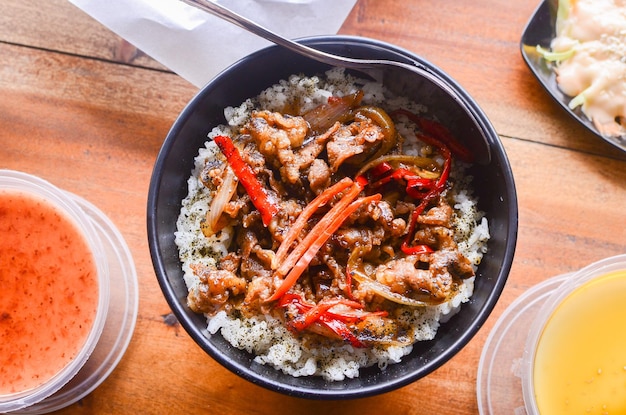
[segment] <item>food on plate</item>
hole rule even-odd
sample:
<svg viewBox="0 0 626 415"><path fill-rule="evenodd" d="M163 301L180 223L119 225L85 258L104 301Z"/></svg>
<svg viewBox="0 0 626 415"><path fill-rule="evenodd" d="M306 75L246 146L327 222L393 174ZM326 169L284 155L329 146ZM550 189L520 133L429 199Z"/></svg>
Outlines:
<svg viewBox="0 0 626 415"><path fill-rule="evenodd" d="M176 242L183 268L190 309L207 316L209 334L219 333L234 346L252 353L257 363L268 364L294 376L318 375L332 381L357 376L360 368L375 365L384 368L411 352L414 342L433 339L440 324L450 318L472 294L475 272L487 247L489 232L487 218L478 208L466 170L473 156L442 124L428 117L426 106L392 95L377 83L357 79L335 68L322 76L291 76L238 106L224 109L228 124L213 128L204 148L200 148L177 223Z"/></svg>
<svg viewBox="0 0 626 415"><path fill-rule="evenodd" d="M626 3L622 0L560 0L558 6L555 38L551 41L550 50L537 47L546 60L555 63L555 71L559 88L567 95L573 97L569 104L570 109L579 108L592 121L599 132L606 136L617 137L626 136Z"/></svg>

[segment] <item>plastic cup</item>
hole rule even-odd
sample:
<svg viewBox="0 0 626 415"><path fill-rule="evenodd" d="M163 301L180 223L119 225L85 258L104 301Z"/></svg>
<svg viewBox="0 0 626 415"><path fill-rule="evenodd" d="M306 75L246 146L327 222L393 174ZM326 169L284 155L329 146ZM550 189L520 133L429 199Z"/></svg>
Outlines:
<svg viewBox="0 0 626 415"><path fill-rule="evenodd" d="M132 258L122 237L109 220L92 205L72 194L64 191L44 180L25 173L8 170L0 170L0 190L24 192L43 199L57 208L76 224L85 239L90 250L93 254L97 273L98 303L93 324L85 341L76 356L67 362L63 368L54 375L33 388L9 394L0 395L0 413L46 413L60 409L73 403L87 394L103 381L119 361L127 346L132 335L136 318L138 300L136 275Z"/></svg>
<svg viewBox="0 0 626 415"><path fill-rule="evenodd" d="M554 413L622 413L626 408L626 367L625 342L614 335L624 331L624 321L620 320L606 330L600 322L611 320L609 314L616 314L626 306L626 254L597 261L575 273L556 289L543 306L531 327L527 340L522 368L522 383L525 408L529 415L550 415ZM616 360L602 358L611 354L611 350L618 350L620 357ZM564 369L575 368L569 375L555 368L559 367L561 361ZM571 334L580 340L568 344L567 340ZM549 365L547 370L541 366L542 361ZM576 399L583 394L589 395L584 399ZM543 384L555 386L550 388L539 386ZM590 324L585 324L585 318L590 318ZM547 376L548 381L541 380L541 376ZM558 382L550 378L558 376ZM557 391L562 388L562 397ZM589 336L585 333L596 333Z"/></svg>
<svg viewBox="0 0 626 415"><path fill-rule="evenodd" d="M507 413L518 415L551 415L540 413L535 400L534 369L537 346L544 328L560 305L581 287L586 288L585 284L601 279L605 276L615 272L626 272L626 255L619 255L598 261L576 272L555 276L532 287L512 302L502 314L491 331L484 346L479 363L476 388L479 413L483 415L491 415Z"/></svg>

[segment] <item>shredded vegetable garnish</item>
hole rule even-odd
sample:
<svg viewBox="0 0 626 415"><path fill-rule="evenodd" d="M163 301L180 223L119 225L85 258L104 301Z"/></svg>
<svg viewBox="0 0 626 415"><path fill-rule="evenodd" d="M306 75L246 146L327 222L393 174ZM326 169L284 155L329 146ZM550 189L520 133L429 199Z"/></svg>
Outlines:
<svg viewBox="0 0 626 415"><path fill-rule="evenodd" d="M300 214L297 219L289 229L276 253L272 263L272 268L275 269L284 261L289 249L291 245L296 239L304 228L307 222L316 211L320 207L324 205L331 199L353 184L352 179L345 177L334 185L324 191L306 206L306 207Z"/></svg>
<svg viewBox="0 0 626 415"><path fill-rule="evenodd" d="M302 246L304 251L298 259L299 250L293 250L297 253L292 258L298 258L281 285L268 300L270 302L278 299L289 290L308 266L311 261L321 247L326 241L342 224L352 213L362 205L370 202L380 200L381 194L361 198L353 202L352 201L363 188L356 182L352 188L318 223L311 231L300 246ZM276 274L280 275L280 271L289 267L292 261L285 261L285 266L278 269Z"/></svg>
<svg viewBox="0 0 626 415"><path fill-rule="evenodd" d="M575 51L575 46L570 49L558 52L555 52L538 45L536 47L537 52L546 60L552 62L560 62L566 60L570 58L574 55Z"/></svg>

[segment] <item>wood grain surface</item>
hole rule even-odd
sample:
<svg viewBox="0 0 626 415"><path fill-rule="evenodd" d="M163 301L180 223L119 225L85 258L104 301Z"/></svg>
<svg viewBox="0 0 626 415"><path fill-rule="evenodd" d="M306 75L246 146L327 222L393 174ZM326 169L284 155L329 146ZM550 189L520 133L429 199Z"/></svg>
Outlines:
<svg viewBox="0 0 626 415"><path fill-rule="evenodd" d="M519 234L516 254L508 283L494 312L475 338L449 362L428 376L404 388L380 396L350 401L312 401L279 395L242 380L209 358L172 318L156 280L148 250L145 213L149 181L160 146L175 118L197 91L195 87L133 47L68 2L63 0L38 2L2 0L0 10L0 167L33 173L92 202L116 224L130 247L138 273L140 302L136 328L130 346L119 365L103 384L82 400L58 413L67 414L279 414L477 414L476 381L479 358L489 332L506 307L529 287L552 276L575 270L597 260L625 252L626 230L626 154L605 143L574 122L544 91L525 65L519 51L520 36L539 0L407 1L359 0L339 32L387 41L421 55L455 78L479 103L501 136L515 175L519 201Z"/></svg>

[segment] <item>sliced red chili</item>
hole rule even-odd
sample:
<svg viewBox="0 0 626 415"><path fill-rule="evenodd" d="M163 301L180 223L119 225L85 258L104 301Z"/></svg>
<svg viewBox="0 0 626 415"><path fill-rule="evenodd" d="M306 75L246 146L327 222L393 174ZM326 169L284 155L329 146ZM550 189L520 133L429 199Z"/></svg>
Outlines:
<svg viewBox="0 0 626 415"><path fill-rule="evenodd" d="M401 249L405 254L410 255L417 255L421 254L432 253L433 251L434 250L427 245L421 244L411 246L409 245L407 240L405 240L401 246Z"/></svg>
<svg viewBox="0 0 626 415"><path fill-rule="evenodd" d="M301 296L298 295L293 293L285 293L279 300L278 305L282 307L284 307L287 305L292 304L296 305L300 310L303 305Z"/></svg>
<svg viewBox="0 0 626 415"><path fill-rule="evenodd" d="M392 178L396 180L403 180L408 181L412 180L421 179L421 176L420 176L416 173L408 169L404 168L397 168L391 175Z"/></svg>
<svg viewBox="0 0 626 415"><path fill-rule="evenodd" d="M383 162L371 168L368 173L371 181L375 181L380 179L393 172L395 170L389 162Z"/></svg>
<svg viewBox="0 0 626 415"><path fill-rule="evenodd" d="M419 116L405 109L398 109L391 114L394 115L404 115L417 125L425 133L424 137L420 137L428 144L440 147L442 144L449 148L452 152L462 160L469 163L473 162L474 157L470 150L457 140L449 130L439 122ZM437 142L432 142L434 138Z"/></svg>
<svg viewBox="0 0 626 415"><path fill-rule="evenodd" d="M301 314L290 322L289 326L292 330L301 331L314 324L319 324L328 328L334 333L355 347L365 347L365 344L358 339L346 323L352 323L371 316L386 316L387 312L384 311L372 312L361 311L363 307L361 304L355 301L341 298L337 298L329 300L323 300L317 304L312 304L304 301L300 295L292 293L286 293L279 299L279 305L283 307L289 305L293 305ZM332 308L339 305L343 305L349 308L346 312L336 311L331 311Z"/></svg>
<svg viewBox="0 0 626 415"><path fill-rule="evenodd" d="M441 142L434 140L432 142L437 142L439 151L443 156L445 158L442 172L440 176L436 181L432 189L424 196L420 203L411 214L408 233L405 240L401 246L401 249L405 254L426 253L421 251L425 250L421 245L413 246L411 245L416 231L418 218L423 212L431 201L440 195L441 192L445 189L446 183L450 173L452 161L451 153L447 146Z"/></svg>
<svg viewBox="0 0 626 415"><path fill-rule="evenodd" d="M355 182L358 187L362 190L368 185L368 182L367 178L361 175L355 178Z"/></svg>
<svg viewBox="0 0 626 415"><path fill-rule="evenodd" d="M406 191L408 195L416 199L420 199L426 196L428 192L436 186L437 182L432 179L419 178L415 179L411 179L407 181Z"/></svg>
<svg viewBox="0 0 626 415"><path fill-rule="evenodd" d="M355 309L360 309L364 306L354 301L338 298L330 300L324 302L324 300L317 304L313 305L305 312L290 323L292 327L298 330L303 330L318 320L324 315L343 318L348 316L335 313L329 313L330 309L338 305L342 304Z"/></svg>
<svg viewBox="0 0 626 415"><path fill-rule="evenodd" d="M380 176L372 176L372 180L373 179L369 185L372 188L377 188L382 186L392 181L403 181L407 182L408 187L409 182L413 180L428 180L423 178L414 172L408 169L404 168L399 168L391 170L387 171L384 175Z"/></svg>
<svg viewBox="0 0 626 415"><path fill-rule="evenodd" d="M278 211L278 206L271 201L265 188L258 179L250 166L243 160L239 151L229 136L218 136L213 139L226 158L230 166L250 197L253 204L260 213L264 225L268 226L272 219Z"/></svg>
<svg viewBox="0 0 626 415"><path fill-rule="evenodd" d="M335 319L329 319L323 316L322 317L319 322L339 336L345 341L350 343L354 347L359 348L363 348L367 346L358 339L345 323Z"/></svg>

